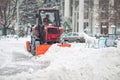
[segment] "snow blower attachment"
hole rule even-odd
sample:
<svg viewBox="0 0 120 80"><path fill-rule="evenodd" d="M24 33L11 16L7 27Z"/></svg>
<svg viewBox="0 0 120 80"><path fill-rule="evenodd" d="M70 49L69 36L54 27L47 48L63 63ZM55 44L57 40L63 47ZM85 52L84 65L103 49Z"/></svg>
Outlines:
<svg viewBox="0 0 120 80"><path fill-rule="evenodd" d="M64 29L60 27L60 23L59 10L58 10L54 8L43 8L38 10L38 14L36 16L36 21L37 25L36 27L32 27L31 30L31 39L30 43L28 40L26 43L26 45L27 51L31 53L32 55L37 56L45 54L45 53L50 47L53 43L58 43L59 43L59 44L58 45L58 46L63 47L69 47L71 46L67 44L67 45L60 44L59 42L60 42L60 36L64 31Z"/></svg>

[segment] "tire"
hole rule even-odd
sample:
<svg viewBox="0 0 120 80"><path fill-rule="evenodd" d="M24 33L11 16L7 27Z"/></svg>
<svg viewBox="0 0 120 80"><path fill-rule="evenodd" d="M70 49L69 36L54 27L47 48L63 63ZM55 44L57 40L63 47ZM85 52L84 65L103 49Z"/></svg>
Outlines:
<svg viewBox="0 0 120 80"><path fill-rule="evenodd" d="M35 39L32 35L31 38L31 40L30 51L33 56L35 56L36 52L36 50Z"/></svg>
<svg viewBox="0 0 120 80"><path fill-rule="evenodd" d="M79 43L80 41L80 39L77 39L76 42Z"/></svg>

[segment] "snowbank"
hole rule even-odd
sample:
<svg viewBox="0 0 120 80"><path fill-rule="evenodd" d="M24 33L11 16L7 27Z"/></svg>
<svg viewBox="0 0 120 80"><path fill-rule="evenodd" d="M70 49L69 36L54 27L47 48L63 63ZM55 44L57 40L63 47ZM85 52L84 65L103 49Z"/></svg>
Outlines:
<svg viewBox="0 0 120 80"><path fill-rule="evenodd" d="M24 67L28 67L27 71L22 70L24 71L18 72L16 70L16 74L8 75L0 75L0 80L120 80L120 49L115 48L113 47L97 49L91 48L85 48L85 44L72 43L72 47L70 48L63 48L55 45L58 45L56 44L52 45L45 55L43 55L40 57L34 58L36 57L29 58L29 55L26 56L25 60L20 60L22 61L17 62L17 64L12 61L14 57L12 57L9 54L9 59L12 58L11 63L14 63L13 66L20 65L19 63L23 63ZM22 43L17 43L20 45L16 48L12 44L15 44L15 43L15 41L10 41L13 42L9 45L12 47L12 54L15 54L15 50L14 49L20 48L21 50L16 51L19 52L24 52L18 55L22 54L26 53L22 46L24 42L24 40L20 42ZM7 59L7 57L6 56L10 53L6 53L11 50L7 49L9 48L5 49L9 51L4 52L1 50L0 51L0 55L2 55L0 58L1 59L5 56L6 58L4 59ZM16 66L19 67L22 71L21 67L22 66ZM1 45L4 47L6 47L7 46ZM0 47L0 49L4 49L1 47ZM4 67L6 66L0 65ZM7 66L9 66L8 64ZM10 71L9 69L8 71ZM4 54L5 52L5 55ZM1 68L2 70L2 67Z"/></svg>

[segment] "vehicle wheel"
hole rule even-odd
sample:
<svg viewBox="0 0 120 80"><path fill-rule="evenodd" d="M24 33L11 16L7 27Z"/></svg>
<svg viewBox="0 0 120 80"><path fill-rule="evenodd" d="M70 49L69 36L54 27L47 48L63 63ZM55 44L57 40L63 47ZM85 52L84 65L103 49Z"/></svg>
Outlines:
<svg viewBox="0 0 120 80"><path fill-rule="evenodd" d="M64 40L65 44L67 42L71 42L68 40Z"/></svg>
<svg viewBox="0 0 120 80"><path fill-rule="evenodd" d="M35 56L36 52L36 50L35 39L32 35L31 38L31 40L30 51L33 56Z"/></svg>
<svg viewBox="0 0 120 80"><path fill-rule="evenodd" d="M81 40L77 39L76 42L79 43L80 41Z"/></svg>

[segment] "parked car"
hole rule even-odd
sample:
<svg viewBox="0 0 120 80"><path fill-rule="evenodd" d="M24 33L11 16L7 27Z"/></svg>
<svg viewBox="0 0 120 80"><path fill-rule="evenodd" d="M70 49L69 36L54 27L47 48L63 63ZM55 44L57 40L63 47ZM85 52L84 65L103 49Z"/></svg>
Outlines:
<svg viewBox="0 0 120 80"><path fill-rule="evenodd" d="M84 43L85 41L84 37L80 36L80 34L76 32L70 32L68 33L63 33L60 38L62 39L60 40L67 42L65 41L70 42L77 42Z"/></svg>

